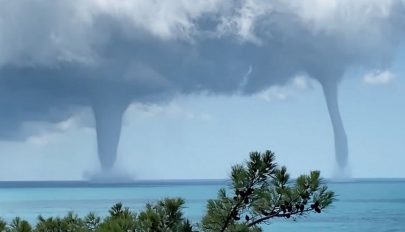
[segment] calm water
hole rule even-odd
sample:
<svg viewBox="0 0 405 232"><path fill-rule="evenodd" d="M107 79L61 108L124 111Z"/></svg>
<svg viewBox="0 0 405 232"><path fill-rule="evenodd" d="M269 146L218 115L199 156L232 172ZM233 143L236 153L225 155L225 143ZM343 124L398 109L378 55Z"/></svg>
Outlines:
<svg viewBox="0 0 405 232"><path fill-rule="evenodd" d="M90 185L83 183L61 183L55 184L43 183L39 186L31 183L0 183L0 216L8 221L16 216L20 216L34 223L39 214L46 216L62 216L69 211L74 211L83 216L91 210L101 216L105 215L110 206L120 200L127 206L135 210L141 209L146 202L160 199L167 196L186 198L187 206L185 210L186 216L196 221L201 217L207 199L214 198L219 187L226 185L223 181L217 182L199 182L166 183L148 182L127 185ZM324 214L313 215L293 221L281 219L273 222L264 231L326 231L330 232L339 231L367 232L371 231L382 232L405 232L405 181L357 181L349 183L329 183L330 188L336 192L339 200Z"/></svg>

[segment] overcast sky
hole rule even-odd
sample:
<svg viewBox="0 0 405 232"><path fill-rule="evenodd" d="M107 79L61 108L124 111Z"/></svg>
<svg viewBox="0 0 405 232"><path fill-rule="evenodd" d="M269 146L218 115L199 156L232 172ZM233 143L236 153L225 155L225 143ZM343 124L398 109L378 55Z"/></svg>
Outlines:
<svg viewBox="0 0 405 232"><path fill-rule="evenodd" d="M0 169L0 180L78 180L87 178L100 171L93 109L96 113L101 105L110 111L124 111L121 135L114 169L120 173L142 179L202 179L227 177L231 166L246 159L250 151L262 151L269 149L275 152L279 164L286 165L293 176L315 169L321 170L325 177L334 177L339 170L336 165L333 130L321 83L338 83L340 111L348 140L349 156L349 172L352 177L405 177L405 122L405 50L401 45L404 38L404 3L400 1L381 0L359 1L318 0L292 1L239 0L219 1L137 1L80 0L55 2L46 0L39 0L34 4L26 4L22 1L0 1Z"/></svg>

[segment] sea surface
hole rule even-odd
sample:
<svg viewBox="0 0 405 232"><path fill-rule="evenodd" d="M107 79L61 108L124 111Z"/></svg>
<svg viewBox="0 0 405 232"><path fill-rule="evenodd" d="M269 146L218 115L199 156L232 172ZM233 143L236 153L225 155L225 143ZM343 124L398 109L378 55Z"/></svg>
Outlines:
<svg viewBox="0 0 405 232"><path fill-rule="evenodd" d="M215 198L219 188L228 186L225 180L212 181L142 181L129 184L100 184L81 182L0 182L0 217L8 221L14 217L19 216L35 224L38 215L49 216L62 216L71 210L82 216L92 211L101 216L105 216L110 206L119 201L135 211L142 209L145 203L154 201L167 197L183 197L186 201L185 215L196 223L204 212L207 199ZM405 232L405 180L397 179L364 179L345 182L328 182L330 189L336 192L338 201L322 214L314 214L295 220L280 219L272 221L269 225L264 225L264 231L295 231L306 232L321 231L333 232L337 231L354 232Z"/></svg>

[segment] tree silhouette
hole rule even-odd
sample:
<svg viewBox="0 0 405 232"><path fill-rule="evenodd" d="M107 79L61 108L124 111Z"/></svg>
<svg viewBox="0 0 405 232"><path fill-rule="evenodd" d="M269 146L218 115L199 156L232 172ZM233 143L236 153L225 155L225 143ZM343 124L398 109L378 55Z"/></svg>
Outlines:
<svg viewBox="0 0 405 232"><path fill-rule="evenodd" d="M254 152L250 153L250 159L243 165L237 165L233 166L231 175L232 193L230 194L223 188L219 190L217 199L209 200L207 206L207 213L203 218L201 227L203 231L222 231L261 231L259 226L273 218L282 217L288 219L298 217L310 212L314 212L321 213L323 209L329 206L334 201L334 193L328 190L326 185L322 183L319 171L313 171L306 175L301 175L294 181L290 181L290 176L287 172L286 166L279 168L275 161L274 153L270 151L265 151L264 153Z"/></svg>

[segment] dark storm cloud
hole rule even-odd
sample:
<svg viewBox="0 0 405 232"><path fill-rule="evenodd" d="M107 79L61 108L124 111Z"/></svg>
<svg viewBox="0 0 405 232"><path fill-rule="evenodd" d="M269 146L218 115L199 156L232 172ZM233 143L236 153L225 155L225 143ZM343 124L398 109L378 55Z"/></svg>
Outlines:
<svg viewBox="0 0 405 232"><path fill-rule="evenodd" d="M121 128L122 115L131 102L156 103L169 100L173 95L203 92L213 94L254 94L275 85L282 85L299 73L305 73L319 81L323 87L334 129L337 160L342 167L347 163L347 139L339 113L337 85L349 68L382 69L387 67L403 36L404 4L399 1L318 1L314 0L296 1L233 0L221 1L118 1L101 0L83 1L77 0L65 1L36 0L31 2L21 1L0 1L0 108L0 138L5 139L20 139L26 136L19 131L21 124L27 121L61 122L75 114L75 107L92 107L95 117L100 159L104 168L111 168L114 162Z"/></svg>

